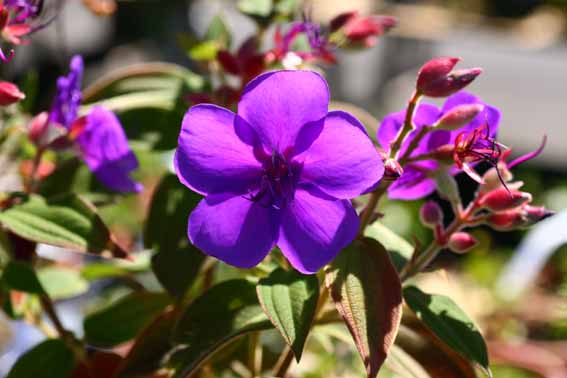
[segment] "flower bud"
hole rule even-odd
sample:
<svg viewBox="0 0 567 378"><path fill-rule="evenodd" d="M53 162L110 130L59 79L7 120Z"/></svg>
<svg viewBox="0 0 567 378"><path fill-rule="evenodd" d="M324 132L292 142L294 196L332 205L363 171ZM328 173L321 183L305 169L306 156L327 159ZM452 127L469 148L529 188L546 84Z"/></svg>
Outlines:
<svg viewBox="0 0 567 378"><path fill-rule="evenodd" d="M496 189L502 186L502 181L506 183L510 182L513 178L512 174L505 164L498 163L497 167L493 167L487 170L482 177L483 183L479 187L479 193L484 194Z"/></svg>
<svg viewBox="0 0 567 378"><path fill-rule="evenodd" d="M0 106L4 106L12 104L21 100L25 98L25 94L19 90L19 88L14 84L3 80L0 84Z"/></svg>
<svg viewBox="0 0 567 378"><path fill-rule="evenodd" d="M478 114L484 109L484 105L480 104L467 104L458 106L450 110L445 114L441 117L436 126L439 129L443 129L452 131L459 129L473 121Z"/></svg>
<svg viewBox="0 0 567 378"><path fill-rule="evenodd" d="M490 214L487 220L487 224L492 228L498 231L509 231L514 229L520 227L523 222L522 217L520 211L516 210L510 210L502 212Z"/></svg>
<svg viewBox="0 0 567 378"><path fill-rule="evenodd" d="M432 97L446 97L462 89L472 82L483 70L479 68L474 68L455 71L451 71L460 60L459 58L449 57L444 57L431 60L424 65L419 71L416 86L418 93Z"/></svg>
<svg viewBox="0 0 567 378"><path fill-rule="evenodd" d="M388 181L394 181L398 179L403 173L403 169L397 160L393 159L387 159L384 163L384 179Z"/></svg>
<svg viewBox="0 0 567 378"><path fill-rule="evenodd" d="M479 205L488 209L494 212L500 212L514 209L532 201L532 196L530 193L513 190L509 191L506 187L500 187L489 192L482 197L479 202Z"/></svg>
<svg viewBox="0 0 567 378"><path fill-rule="evenodd" d="M465 232L456 232L451 235L448 243L448 247L454 252L461 254L469 251L478 244L477 239L470 234Z"/></svg>
<svg viewBox="0 0 567 378"><path fill-rule="evenodd" d="M49 116L47 112L42 112L34 117L31 121L29 125L28 132L28 136L30 140L36 145L40 145L44 144L45 140L45 136L48 126L48 118Z"/></svg>
<svg viewBox="0 0 567 378"><path fill-rule="evenodd" d="M442 223L443 218L443 214L441 209L439 205L435 202L430 200L424 203L420 209L420 217L422 224L428 227L433 228L438 225Z"/></svg>
<svg viewBox="0 0 567 378"><path fill-rule="evenodd" d="M530 226L534 224L555 214L555 211L549 210L542 206L540 207L535 206L525 205L522 209L524 213L527 223L525 226Z"/></svg>

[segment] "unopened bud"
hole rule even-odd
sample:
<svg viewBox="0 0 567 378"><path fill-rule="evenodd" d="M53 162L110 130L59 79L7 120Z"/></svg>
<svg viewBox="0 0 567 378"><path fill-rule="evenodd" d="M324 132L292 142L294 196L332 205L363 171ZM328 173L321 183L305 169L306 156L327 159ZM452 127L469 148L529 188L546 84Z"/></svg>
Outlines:
<svg viewBox="0 0 567 378"><path fill-rule="evenodd" d="M480 112L484 109L484 105L480 104L468 104L464 105L461 105L451 109L447 113L443 115L437 123L436 128L441 129L449 130L451 131L459 129L473 121Z"/></svg>
<svg viewBox="0 0 567 378"><path fill-rule="evenodd" d="M508 231L520 227L523 223L521 212L517 210L510 210L502 212L490 214L487 220L487 224L492 228L498 231Z"/></svg>
<svg viewBox="0 0 567 378"><path fill-rule="evenodd" d="M403 169L397 160L393 159L387 159L384 163L384 179L390 181L394 181L398 179L403 173Z"/></svg>
<svg viewBox="0 0 567 378"><path fill-rule="evenodd" d="M334 32L338 30L347 24L348 21L357 17L358 13L358 11L348 11L350 12L345 12L338 15L331 20L329 24L329 28L330 32Z"/></svg>
<svg viewBox="0 0 567 378"><path fill-rule="evenodd" d="M540 207L535 206L525 205L522 209L528 224L525 226L530 226L534 224L555 214L555 211L549 210L542 206Z"/></svg>
<svg viewBox="0 0 567 378"><path fill-rule="evenodd" d="M488 209L494 212L500 212L514 209L532 201L532 196L530 193L513 190L509 191L506 187L500 187L489 192L482 197L479 202L479 205Z"/></svg>
<svg viewBox="0 0 567 378"><path fill-rule="evenodd" d="M6 106L17 102L25 98L25 94L19 90L19 88L14 84L3 80L0 84L0 106Z"/></svg>
<svg viewBox="0 0 567 378"><path fill-rule="evenodd" d="M40 145L44 144L45 140L45 136L48 126L48 120L49 116L47 112L42 112L35 116L30 122L28 130L28 136L30 140L36 145Z"/></svg>
<svg viewBox="0 0 567 378"><path fill-rule="evenodd" d="M438 225L442 223L443 218L443 214L441 209L439 205L435 202L430 200L424 203L420 209L420 217L422 224L428 227L433 228Z"/></svg>
<svg viewBox="0 0 567 378"><path fill-rule="evenodd" d="M453 71L454 66L461 60L458 58L448 57L434 59L429 61L419 70L416 86L418 93L432 97L446 97L462 89L472 82L483 70L479 68L475 68Z"/></svg>
<svg viewBox="0 0 567 378"><path fill-rule="evenodd" d="M469 251L473 248L478 245L477 239L470 234L465 232L456 232L451 235L449 239L448 246L452 251L460 254L465 253Z"/></svg>

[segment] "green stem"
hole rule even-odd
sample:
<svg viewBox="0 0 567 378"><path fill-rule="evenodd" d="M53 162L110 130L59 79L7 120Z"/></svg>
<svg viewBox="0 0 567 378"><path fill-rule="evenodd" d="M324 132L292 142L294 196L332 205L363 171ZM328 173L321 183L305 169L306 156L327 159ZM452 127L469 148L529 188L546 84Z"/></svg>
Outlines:
<svg viewBox="0 0 567 378"><path fill-rule="evenodd" d="M416 108L422 95L418 92L414 91L409 101L403 126L401 131L398 135L395 141L391 144L390 157L397 159L402 144L406 137L408 133L412 131L414 128L413 122L412 122Z"/></svg>

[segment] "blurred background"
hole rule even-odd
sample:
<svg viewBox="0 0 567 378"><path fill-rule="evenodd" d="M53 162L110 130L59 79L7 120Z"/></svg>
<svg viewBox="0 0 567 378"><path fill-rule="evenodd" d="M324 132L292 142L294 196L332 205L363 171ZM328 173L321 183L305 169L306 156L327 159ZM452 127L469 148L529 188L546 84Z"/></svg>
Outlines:
<svg viewBox="0 0 567 378"><path fill-rule="evenodd" d="M439 56L457 56L463 58L462 67L480 66L485 72L467 89L488 103L501 109L503 116L498 140L520 154L536 149L545 134L549 140L541 156L517 169L515 177L525 182L525 190L534 194L534 202L559 213L527 232L498 233L481 228L475 234L482 242L480 247L465 256L443 255L438 263L450 267L444 272L424 275L423 280L430 291L449 295L466 309L481 326L488 340L495 367L495 377L526 377L567 378L567 185L567 0L449 0L443 1L313 0L307 4L315 22L326 22L343 11L357 10L363 14L381 13L397 17L399 24L373 48L359 51L340 51L337 65L324 66L334 100L350 103L365 110L363 122L376 125L385 114L403 109L412 90L417 71L426 60ZM255 23L236 10L234 0L179 1L173 0L46 0L46 6L59 15L52 25L36 34L29 45L18 47L14 62L0 66L5 79L17 82L36 81L39 89L32 106L35 113L50 105L56 77L65 71L71 54L83 54L87 63L85 82L90 83L113 70L139 62L162 61L180 64L200 74L200 65L190 58L183 42L190 36L202 36L213 18L220 13L232 32L233 46L237 46L255 31ZM0 377L19 355L42 336L22 323L8 323L0 317ZM345 347L343 358L306 355L297 376L308 377L358 376L359 366L352 348ZM431 237L415 220L420 203L388 202L383 203L384 223L409 240L414 236L425 242ZM108 207L102 214L125 239L136 232L136 214L143 214L143 199ZM82 298L59 303L69 327L80 331ZM159 177L151 169L151 162L164 159L168 152L165 148L161 155L147 154L140 146L141 175L148 184ZM141 118L130 114L120 114L127 132L134 140L139 133ZM126 208L134 214L131 224L117 224L113 215ZM467 177L459 177L465 193L472 194L475 188ZM338 339L349 340L343 329L330 329L329 334ZM17 169L3 161L2 170ZM4 186L10 175L3 175Z"/></svg>

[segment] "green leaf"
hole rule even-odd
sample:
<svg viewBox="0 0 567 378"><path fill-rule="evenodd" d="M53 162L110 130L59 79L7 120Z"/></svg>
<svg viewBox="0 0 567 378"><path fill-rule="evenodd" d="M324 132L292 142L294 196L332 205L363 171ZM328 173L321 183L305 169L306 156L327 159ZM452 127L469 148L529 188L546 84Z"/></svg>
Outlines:
<svg viewBox="0 0 567 378"><path fill-rule="evenodd" d="M65 299L77 296L83 294L88 291L89 286L87 281L81 277L80 272L69 268L50 266L38 270L38 278L50 298L57 300Z"/></svg>
<svg viewBox="0 0 567 378"><path fill-rule="evenodd" d="M272 11L273 7L273 0L240 0L237 4L238 9L242 12L249 15L253 16L266 17L270 15Z"/></svg>
<svg viewBox="0 0 567 378"><path fill-rule="evenodd" d="M105 308L87 316L84 322L85 337L88 343L100 347L112 347L121 343L131 340L161 312L170 304L170 300L168 296L162 293L140 292L135 292L121 299Z"/></svg>
<svg viewBox="0 0 567 378"><path fill-rule="evenodd" d="M175 251L161 251L153 256L151 262L153 271L161 285L175 298L182 298L195 281L199 271L205 259L205 255L192 245Z"/></svg>
<svg viewBox="0 0 567 378"><path fill-rule="evenodd" d="M402 311L402 303L401 284L397 273L390 259L389 255L381 244L371 238L356 241L340 253L333 263L326 268L326 284L339 313L343 318L354 340L359 353L366 367L368 378L374 378L377 374L395 340L401 319Z"/></svg>
<svg viewBox="0 0 567 378"><path fill-rule="evenodd" d="M487 347L481 334L473 322L450 298L440 295L430 295L421 291L415 287L411 286L404 289L403 293L406 303L434 334L445 343L461 355L466 358L480 365L490 375Z"/></svg>
<svg viewBox="0 0 567 378"><path fill-rule="evenodd" d="M427 372L410 354L406 353L403 349L396 345L393 345L390 351L390 353L385 363L386 366L394 373L396 378L433 378Z"/></svg>
<svg viewBox="0 0 567 378"><path fill-rule="evenodd" d="M188 52L188 56L192 59L196 61L210 61L215 60L219 49L218 43L215 41L205 41L195 45L190 48Z"/></svg>
<svg viewBox="0 0 567 378"><path fill-rule="evenodd" d="M203 294L185 309L174 331L173 339L176 344L182 344L187 345L173 355L169 363L176 368L176 377L184 377L191 374L217 350L227 343L248 332L263 330L271 328L271 323L264 314L258 302L255 285L247 280L236 279L223 282L213 287Z"/></svg>
<svg viewBox="0 0 567 378"><path fill-rule="evenodd" d="M115 257L126 257L127 255L112 239L110 232L96 212L94 206L75 194L66 194L48 200L36 195L23 198L21 203L15 205L0 213L0 223L15 234L23 238L34 242L47 244L71 249L76 251L93 253L97 254L108 253Z"/></svg>
<svg viewBox="0 0 567 378"><path fill-rule="evenodd" d="M276 328L281 334L286 342L292 349L297 361L300 360L304 345L315 315L319 293L319 284L316 275L303 275L294 270L290 271L285 271L281 269L276 269L267 277L260 280L257 287L258 299L265 313Z"/></svg>
<svg viewBox="0 0 567 378"><path fill-rule="evenodd" d="M172 349L171 336L176 318L176 312L170 311L161 314L140 333L135 342L123 361L116 376L122 378L143 376L148 375L161 367L160 363L165 356Z"/></svg>
<svg viewBox="0 0 567 378"><path fill-rule="evenodd" d="M206 32L205 37L205 41L214 41L218 47L226 49L230 48L231 40L231 34L229 29L221 16L217 14L212 20ZM216 53L213 58L214 59L216 57Z"/></svg>
<svg viewBox="0 0 567 378"><path fill-rule="evenodd" d="M44 294L45 292L32 267L28 264L23 262L11 261L6 267L3 272L2 279L6 286L14 290L35 294Z"/></svg>
<svg viewBox="0 0 567 378"><path fill-rule="evenodd" d="M29 378L33 377L50 378L65 378L70 376L73 370L75 363L73 352L69 349L63 341L59 339L51 339L40 343L20 357L10 371L7 378Z"/></svg>
<svg viewBox="0 0 567 378"><path fill-rule="evenodd" d="M279 14L289 16L293 14L298 8L299 2L298 0L277 0L275 7L276 10Z"/></svg>
<svg viewBox="0 0 567 378"><path fill-rule="evenodd" d="M10 259L12 248L11 243L7 234L0 227L0 273L5 265L7 265Z"/></svg>
<svg viewBox="0 0 567 378"><path fill-rule="evenodd" d="M374 222L365 229L365 236L372 238L382 244L391 255L392 261L399 272L411 257L414 251L414 247L410 243L387 227L379 222Z"/></svg>
<svg viewBox="0 0 567 378"><path fill-rule="evenodd" d="M176 175L172 174L166 174L158 185L152 197L149 213L145 227L144 236L144 243L147 248L156 248L162 251L177 251L181 241L187 241L187 223L190 212L194 209L202 198L201 196L195 193L180 183Z"/></svg>

